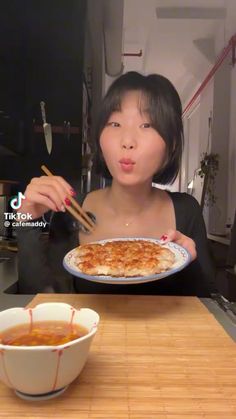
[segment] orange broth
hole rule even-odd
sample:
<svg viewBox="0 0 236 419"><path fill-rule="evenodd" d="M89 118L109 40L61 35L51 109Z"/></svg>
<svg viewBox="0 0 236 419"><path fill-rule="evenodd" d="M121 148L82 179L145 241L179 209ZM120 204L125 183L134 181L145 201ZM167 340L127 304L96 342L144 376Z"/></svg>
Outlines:
<svg viewBox="0 0 236 419"><path fill-rule="evenodd" d="M60 345L79 338L89 333L89 331L84 327L78 324L71 324L67 322L63 321L39 321L32 324L22 324L12 327L0 332L0 343L4 345L21 346L25 346Z"/></svg>

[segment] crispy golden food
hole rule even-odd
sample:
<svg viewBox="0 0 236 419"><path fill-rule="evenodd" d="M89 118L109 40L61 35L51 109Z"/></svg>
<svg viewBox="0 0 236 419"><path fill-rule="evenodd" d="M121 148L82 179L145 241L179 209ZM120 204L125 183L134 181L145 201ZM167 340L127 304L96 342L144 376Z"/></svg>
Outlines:
<svg viewBox="0 0 236 419"><path fill-rule="evenodd" d="M168 249L161 246L158 243L146 240L139 239L135 240L120 240L103 243L92 243L79 246L76 250L75 263L80 271L88 275L97 276L101 275L105 276L120 277L126 277L147 276L160 273L166 271L171 268L175 260L175 256L173 252Z"/></svg>

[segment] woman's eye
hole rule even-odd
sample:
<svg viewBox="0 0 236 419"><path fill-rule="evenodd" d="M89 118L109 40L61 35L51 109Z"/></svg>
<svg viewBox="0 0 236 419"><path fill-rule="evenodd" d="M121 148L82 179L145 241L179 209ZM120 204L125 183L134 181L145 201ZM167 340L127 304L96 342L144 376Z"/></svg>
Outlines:
<svg viewBox="0 0 236 419"><path fill-rule="evenodd" d="M141 123L141 128L150 128L151 126L151 124L149 123L143 123L142 125Z"/></svg>
<svg viewBox="0 0 236 419"><path fill-rule="evenodd" d="M118 127L121 125L117 122L111 121L112 122L108 122L107 125L107 126Z"/></svg>

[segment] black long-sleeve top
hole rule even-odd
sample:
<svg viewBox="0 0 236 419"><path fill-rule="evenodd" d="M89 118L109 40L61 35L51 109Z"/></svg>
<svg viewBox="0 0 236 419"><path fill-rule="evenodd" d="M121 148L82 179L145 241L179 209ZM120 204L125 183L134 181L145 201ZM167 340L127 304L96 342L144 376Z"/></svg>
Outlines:
<svg viewBox="0 0 236 419"><path fill-rule="evenodd" d="M68 213L54 213L51 218L49 234L49 239L45 241L40 228L19 227L17 232L19 251L19 278L18 285L20 293L30 293L45 292L52 290L56 292L102 293L121 294L177 295L196 295L201 297L208 296L213 292L217 292L214 281L215 273L209 252L205 226L200 207L196 199L185 193L169 193L174 206L177 230L195 240L198 258L180 272L157 281L142 284L122 285L94 283L81 278L74 278L63 268L62 263L64 257L67 252L79 245L78 233L79 225Z"/></svg>

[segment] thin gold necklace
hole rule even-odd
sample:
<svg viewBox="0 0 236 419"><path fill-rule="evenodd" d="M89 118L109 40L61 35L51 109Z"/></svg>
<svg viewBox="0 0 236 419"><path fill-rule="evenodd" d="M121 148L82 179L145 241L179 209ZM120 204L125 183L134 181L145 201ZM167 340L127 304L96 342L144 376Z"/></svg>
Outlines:
<svg viewBox="0 0 236 419"><path fill-rule="evenodd" d="M135 220L137 216L138 218L143 211L143 210L144 209L140 210L140 212L134 216L129 220L128 220L123 223L125 227L129 227Z"/></svg>
<svg viewBox="0 0 236 419"><path fill-rule="evenodd" d="M124 223L124 226L129 227L132 223L133 225L134 219L134 218L131 219L131 220Z"/></svg>
<svg viewBox="0 0 236 419"><path fill-rule="evenodd" d="M141 213L143 213L146 209L150 207L150 203L147 207L146 205L144 209L143 206L138 213L137 215L136 213L136 215L132 217L130 221L129 220L124 222L121 223L126 227L128 227L132 224L133 224L134 221L136 217L139 217Z"/></svg>
<svg viewBox="0 0 236 419"><path fill-rule="evenodd" d="M124 224L127 228L131 223L132 225L132 220L131 222L127 222Z"/></svg>

